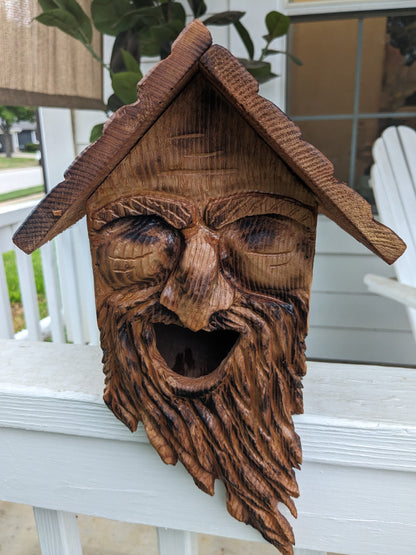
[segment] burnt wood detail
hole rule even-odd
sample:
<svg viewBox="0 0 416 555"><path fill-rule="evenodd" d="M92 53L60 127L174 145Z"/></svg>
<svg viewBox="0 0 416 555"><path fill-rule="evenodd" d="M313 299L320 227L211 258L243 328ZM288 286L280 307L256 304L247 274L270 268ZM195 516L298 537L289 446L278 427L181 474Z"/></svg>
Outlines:
<svg viewBox="0 0 416 555"><path fill-rule="evenodd" d="M138 85L138 102L118 111L107 125L103 137L83 152L67 172L65 180L52 191L17 232L15 242L28 253L87 214L105 378L104 400L117 417L133 431L141 420L152 444L166 464L181 461L201 490L213 495L215 479L221 479L226 489L228 511L236 518L253 526L285 555L293 554L294 537L291 526L277 504L282 503L296 516L293 499L299 495L295 474L302 461L300 441L291 416L303 412L301 380L306 371L305 350L318 209L388 262L392 262L403 252L404 244L391 230L374 221L366 201L334 177L332 165L320 152L302 140L298 129L280 110L257 94L258 85L231 54L219 46L210 47L211 37L201 22L193 22L176 41L171 56L162 62Z"/></svg>

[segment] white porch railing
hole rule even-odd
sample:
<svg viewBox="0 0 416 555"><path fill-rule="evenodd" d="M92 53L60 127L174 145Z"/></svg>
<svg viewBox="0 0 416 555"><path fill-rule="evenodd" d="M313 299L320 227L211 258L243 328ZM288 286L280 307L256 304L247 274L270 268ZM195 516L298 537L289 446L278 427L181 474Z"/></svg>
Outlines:
<svg viewBox="0 0 416 555"><path fill-rule="evenodd" d="M210 497L199 490L180 463L175 467L164 465L148 442L142 426L133 435L111 414L102 401L103 380L99 347L10 341L0 341L0 476L0 499L34 506L43 555L81 555L81 550L74 512L158 527L160 555L197 555L192 533L202 533L261 542L265 542L256 530L233 519L226 511L222 485L217 481L215 497ZM295 418L295 426L302 439L304 462L297 476L301 493L296 503L300 517L293 524L299 554L333 552L360 555L414 555L416 542L414 511L416 479L416 374L412 369L310 362L304 382L305 414Z"/></svg>
<svg viewBox="0 0 416 555"><path fill-rule="evenodd" d="M102 400L103 379L99 348L85 345L98 343L88 242L84 221L40 249L49 314L48 318L40 322L31 258L15 250L27 328L16 336L38 342L15 341L3 263L0 256L0 336L6 340L0 342L0 444L8 447L0 449L0 500L33 505L42 555L82 555L82 550L75 514L79 513L158 526L159 555L197 555L196 532L263 542L257 531L232 519L226 511L220 483L213 499L198 490L181 466L174 468L163 465L149 444L141 427L136 434L130 434L105 407ZM416 480L416 371L403 368L386 368L363 365L309 363L305 386L305 414L296 418L296 428L302 439L305 462L298 476L301 492L298 502L299 520L293 523L298 547L295 555L323 555L328 551L358 555L389 555L395 551L403 555L413 555L416 538L413 515ZM14 248L11 239L14 231L35 204L28 202L0 209L0 252L6 252ZM51 334L53 344L40 342L46 330ZM82 345L64 345L65 339Z"/></svg>
<svg viewBox="0 0 416 555"><path fill-rule="evenodd" d="M33 269L31 259L13 247L12 236L16 228L27 216L36 203L35 200L14 205L5 205L0 208L0 254L13 250L16 252L16 261L23 306L24 315L26 323L26 329L15 337L34 340L41 340L44 334L49 333L50 319L41 326ZM0 337L5 338L14 338L12 314L9 297L3 260L1 255L0 266L0 310L2 316L0 320Z"/></svg>
<svg viewBox="0 0 416 555"><path fill-rule="evenodd" d="M13 250L15 251L19 282L26 328L14 334L12 316L2 255L0 260L0 338L11 339L10 338L39 341L51 336L52 341L61 343L67 341L79 344L98 344L99 335L95 317L94 291L88 240L84 221L80 222L51 243L47 244L41 248L42 269L49 316L40 320L33 268L31 258L15 247L12 242L13 233L27 216L38 201L29 201L13 205L5 205L0 208L0 254Z"/></svg>
<svg viewBox="0 0 416 555"><path fill-rule="evenodd" d="M0 268L1 335L7 340L0 343L0 444L8 447L0 450L0 500L33 505L43 555L82 555L75 512L158 526L160 555L197 555L194 532L263 541L256 531L232 519L227 513L220 485L214 500L199 492L181 466L174 468L163 465L149 445L142 429L131 435L104 406L101 396L103 385L99 347L63 344L66 335L75 343L98 343L98 335L94 312L94 299L85 224L81 222L49 245L42 247L42 261L53 343L6 341L14 336L2 262ZM357 365L309 363L305 386L305 414L296 418L296 427L302 438L305 462L299 477L301 496L298 504L300 516L294 527L299 549L296 555L323 554L328 551L343 553L389 555L397 550L403 555L413 555L416 538L413 515L416 480L416 414L415 410L416 376L415 370ZM30 257L16 252L28 337L38 341L42 336ZM13 249L11 238L15 229L32 208L31 202L0 212L0 248L2 252Z"/></svg>

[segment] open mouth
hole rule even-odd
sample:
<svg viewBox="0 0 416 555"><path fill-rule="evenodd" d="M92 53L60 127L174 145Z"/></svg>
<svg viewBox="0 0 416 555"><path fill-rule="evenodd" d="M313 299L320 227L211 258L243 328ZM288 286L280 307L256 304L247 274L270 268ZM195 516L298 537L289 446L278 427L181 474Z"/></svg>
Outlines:
<svg viewBox="0 0 416 555"><path fill-rule="evenodd" d="M181 326L156 323L154 325L157 348L171 370L180 375L191 378L197 378L214 372L231 351L240 334L231 330L217 330L210 332L202 331L194 332Z"/></svg>

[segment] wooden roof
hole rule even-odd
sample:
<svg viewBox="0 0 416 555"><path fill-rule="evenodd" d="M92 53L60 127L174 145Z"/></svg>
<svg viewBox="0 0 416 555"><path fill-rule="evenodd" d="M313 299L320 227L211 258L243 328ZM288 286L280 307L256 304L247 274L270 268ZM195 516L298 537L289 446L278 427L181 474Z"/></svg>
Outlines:
<svg viewBox="0 0 416 555"><path fill-rule="evenodd" d="M54 188L39 204L18 230L13 239L17 246L28 253L33 251L79 220L85 213L86 201L114 168L128 153L181 91L196 72L200 71L235 108L247 122L310 189L315 194L321 211L346 231L387 262L392 264L403 252L406 246L395 233L373 219L370 205L356 192L334 177L333 165L322 153L301 138L300 130L285 114L269 101L258 95L258 83L228 50L217 45L211 46L212 38L207 28L196 19L182 32L173 45L171 55L156 65L138 84L138 100L133 104L120 108L105 125L103 136L83 151L65 173L65 180Z"/></svg>

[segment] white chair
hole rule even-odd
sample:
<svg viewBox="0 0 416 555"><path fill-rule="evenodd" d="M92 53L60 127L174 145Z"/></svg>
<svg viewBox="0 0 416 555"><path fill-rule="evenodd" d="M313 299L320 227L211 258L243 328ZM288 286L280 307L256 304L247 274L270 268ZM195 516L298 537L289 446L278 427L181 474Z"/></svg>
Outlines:
<svg viewBox="0 0 416 555"><path fill-rule="evenodd" d="M371 171L371 180L381 221L396 231L407 244L407 251L393 264L399 281L395 281L370 274L365 275L364 280L370 291L398 301L406 305L413 334L416 341L416 132L411 128L404 126L387 128L376 141L373 147L374 164Z"/></svg>

